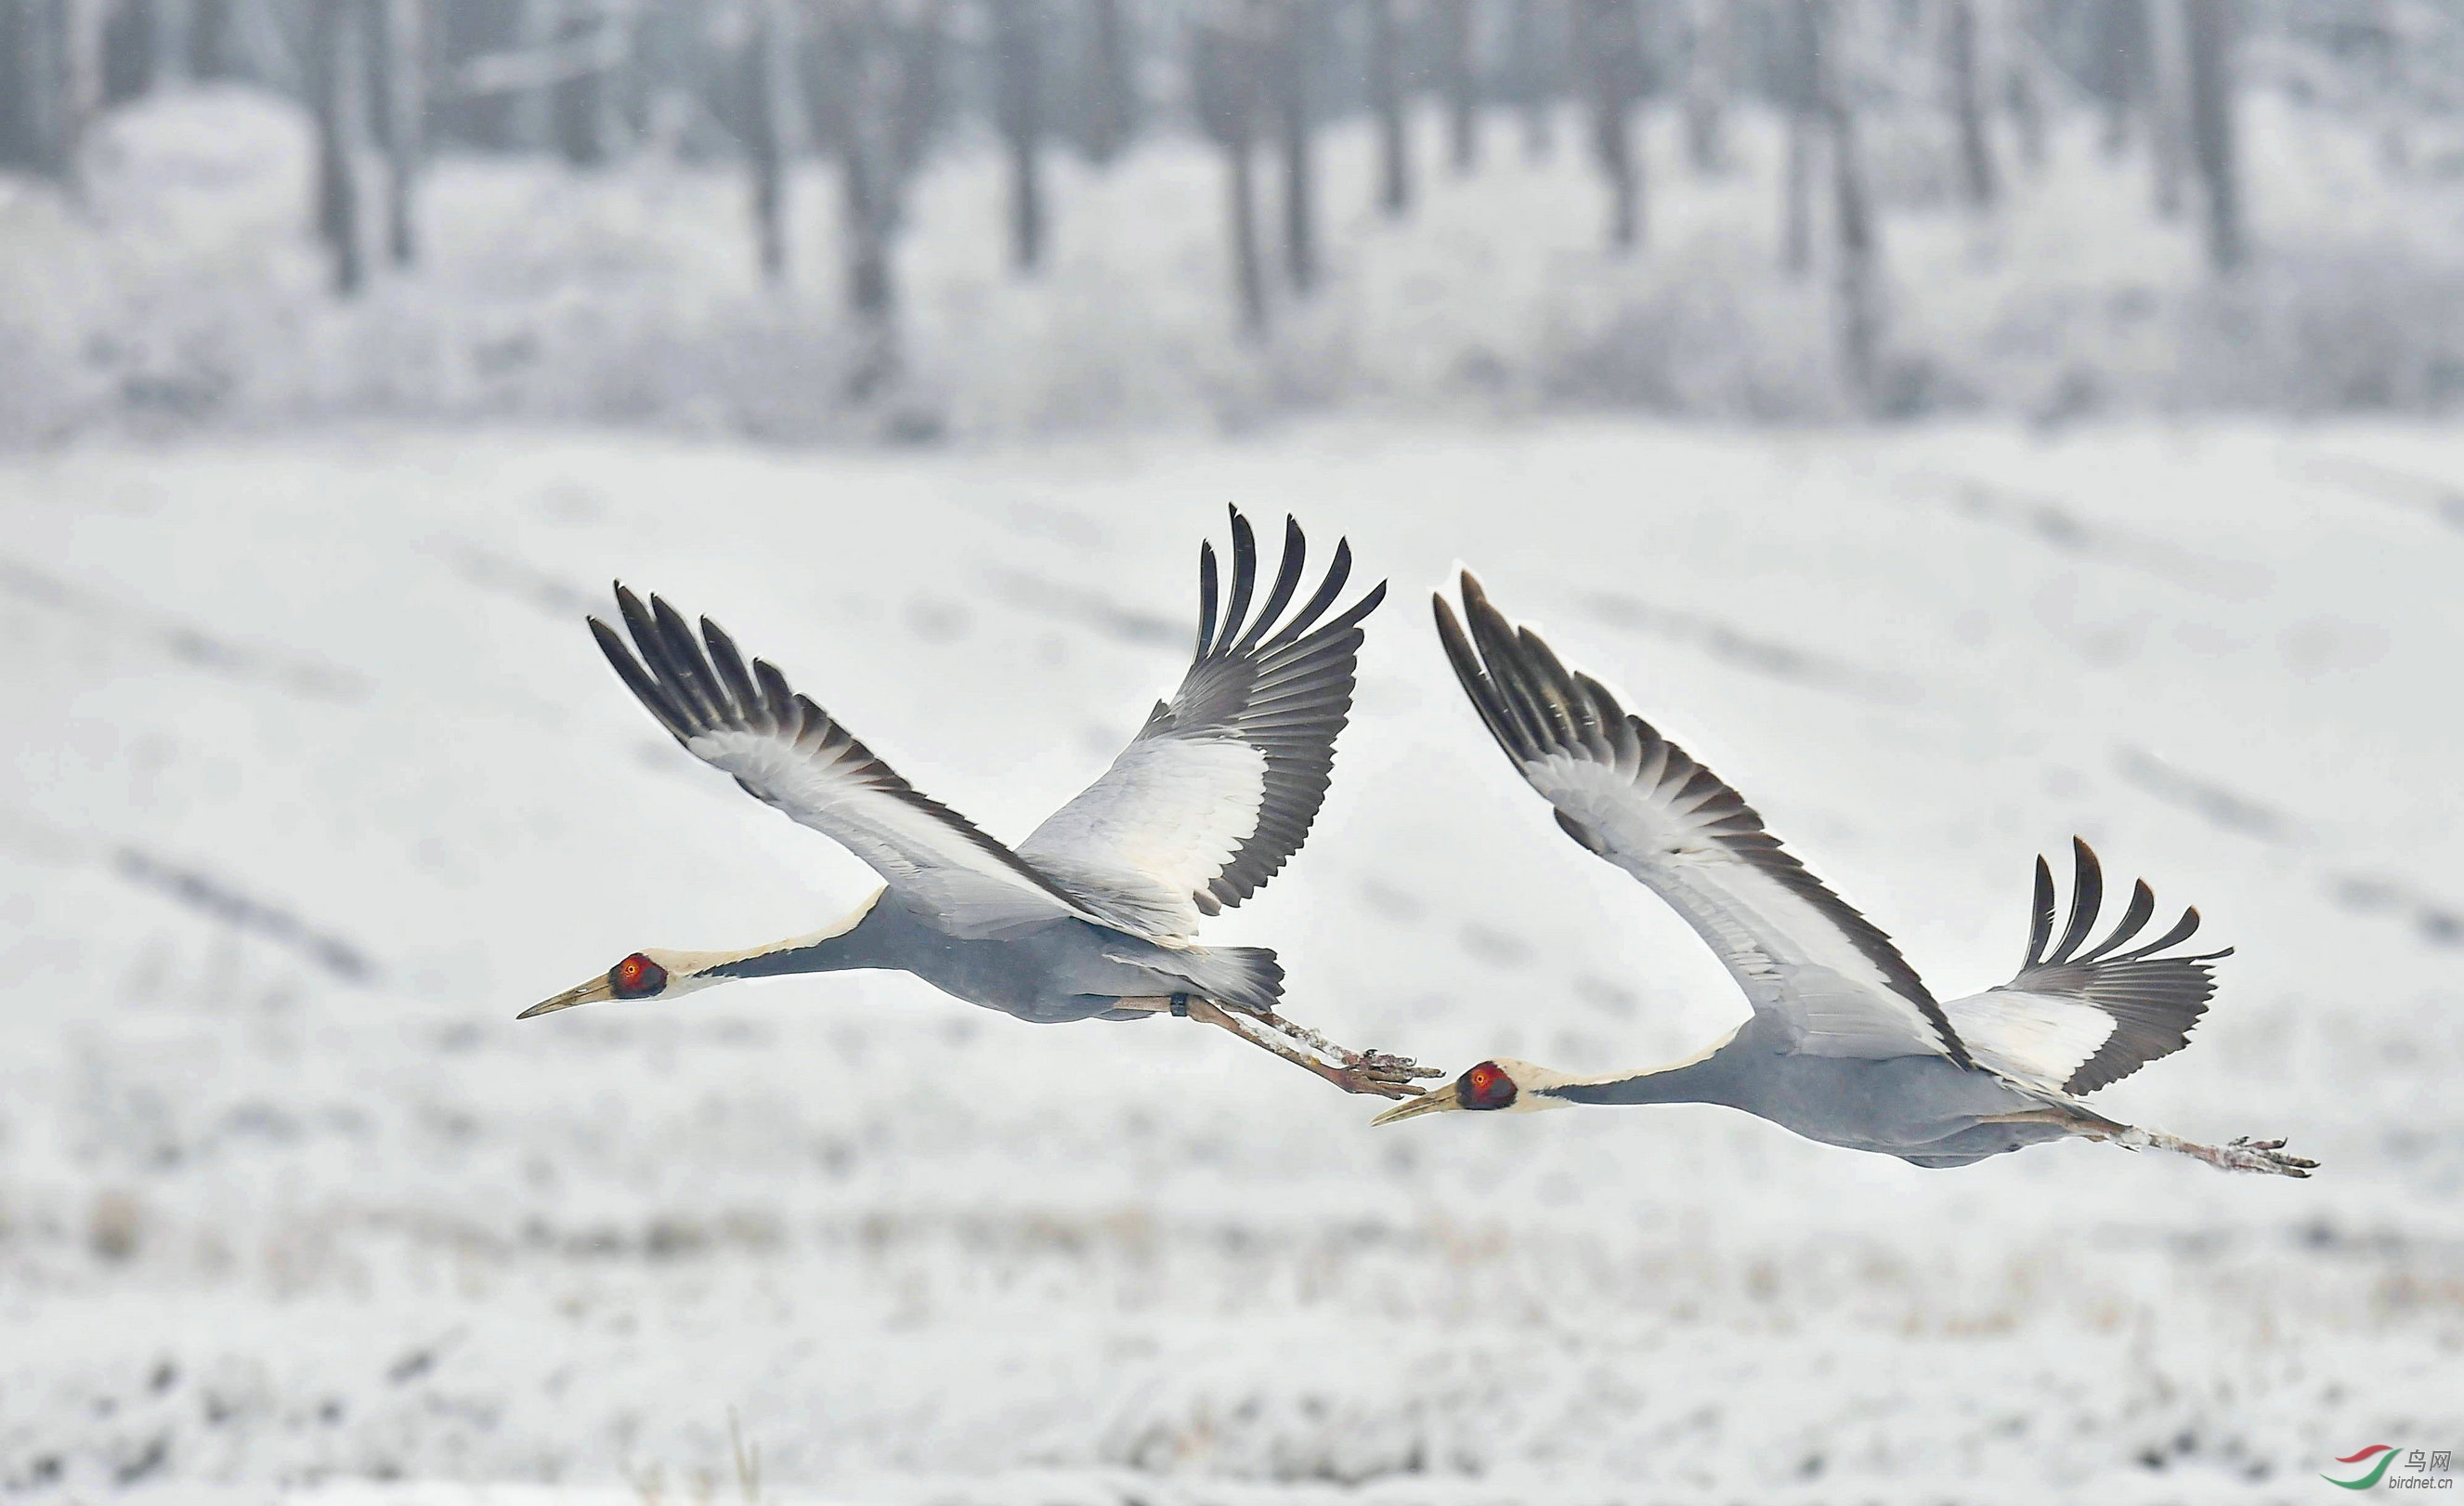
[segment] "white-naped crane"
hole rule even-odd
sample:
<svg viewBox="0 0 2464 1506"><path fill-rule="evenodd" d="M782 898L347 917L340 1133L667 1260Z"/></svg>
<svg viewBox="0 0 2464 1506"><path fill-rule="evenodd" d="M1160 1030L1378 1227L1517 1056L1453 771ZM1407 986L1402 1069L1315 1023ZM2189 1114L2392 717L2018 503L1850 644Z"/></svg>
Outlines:
<svg viewBox="0 0 2464 1506"><path fill-rule="evenodd" d="M2033 1143L2073 1137L2184 1153L2223 1168L2305 1177L2317 1163L2285 1153L2281 1140L2200 1145L2095 1114L2079 1098L2182 1048L2214 990L2211 965L2227 952L2166 956L2198 928L2194 908L2156 941L2131 948L2155 912L2154 894L2140 881L2113 931L2090 946L2101 907L2101 870L2087 845L2074 838L2075 880L2067 922L2055 941L2056 893L2050 867L2036 861L2031 941L2022 968L2007 985L1939 1004L1884 934L1789 854L1737 792L1642 720L1594 677L1568 669L1537 633L1507 622L1466 570L1460 581L1467 632L1441 594L1435 599L1436 625L1459 680L1493 738L1576 843L1625 871L1665 900L1709 943L1748 997L1752 1014L1727 1037L1688 1060L1649 1070L1582 1077L1513 1060L1482 1061L1445 1087L1377 1116L1377 1123L1445 1110L1526 1112L1578 1104L1714 1103L1746 1111L1816 1141L1897 1156L1922 1167L1960 1166Z"/></svg>
<svg viewBox="0 0 2464 1506"><path fill-rule="evenodd" d="M705 616L697 637L668 603L614 587L631 646L597 617L588 624L616 674L676 742L766 804L840 842L877 871L885 885L845 919L811 934L738 952L634 951L603 974L522 1012L521 1019L604 1000L670 999L735 979L854 969L904 969L960 999L1037 1023L1134 1019L1168 1012L1222 1028L1352 1092L1406 1097L1435 1072L1385 1053L1350 1052L1278 1015L1283 971L1269 948L1199 946L1198 924L1262 888L1303 844L1328 789L1335 738L1347 722L1363 621L1384 598L1384 582L1335 610L1353 566L1348 542L1340 542L1315 591L1288 615L1304 572L1306 539L1287 518L1279 569L1261 603L1254 533L1235 507L1229 595L1220 599L1215 547L1201 545L1197 654L1172 701L1159 702L1111 768L1012 850L911 786L761 658L747 662L728 635Z"/></svg>

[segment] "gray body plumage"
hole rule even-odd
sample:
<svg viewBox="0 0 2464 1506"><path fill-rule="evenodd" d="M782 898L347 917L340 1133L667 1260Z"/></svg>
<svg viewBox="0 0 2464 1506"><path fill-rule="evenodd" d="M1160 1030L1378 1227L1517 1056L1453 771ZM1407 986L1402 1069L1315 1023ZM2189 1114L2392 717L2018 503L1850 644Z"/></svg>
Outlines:
<svg viewBox="0 0 2464 1506"><path fill-rule="evenodd" d="M1124 1010L1119 1001L1184 993L1251 992L1279 974L1270 952L1252 948L1168 948L1120 931L1072 919L1045 921L1000 938L952 936L932 915L891 891L884 894L851 931L806 945L719 965L712 975L739 978L883 968L913 973L951 996L1033 1023L1064 1023L1091 1018L1137 1019L1155 1011L1152 1007ZM1227 985L1227 975L1242 975L1246 986Z"/></svg>
<svg viewBox="0 0 2464 1506"><path fill-rule="evenodd" d="M1687 1066L1602 1084L1571 1084L1540 1091L1580 1104L1706 1103L1741 1110L1825 1144L1896 1156L1925 1167L1958 1166L2063 1136L2070 1131L2041 1123L1987 1122L1991 1118L2044 1109L2047 1101L1993 1075L1930 1053L1881 1058L1816 1056L1799 1053L1763 1018L1755 1018L1709 1056Z"/></svg>

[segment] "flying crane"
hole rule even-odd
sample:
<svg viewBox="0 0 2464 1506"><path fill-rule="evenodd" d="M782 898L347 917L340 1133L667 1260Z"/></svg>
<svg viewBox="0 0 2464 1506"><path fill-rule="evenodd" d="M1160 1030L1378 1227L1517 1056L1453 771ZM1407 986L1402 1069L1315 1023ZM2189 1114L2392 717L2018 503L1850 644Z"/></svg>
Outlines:
<svg viewBox="0 0 2464 1506"><path fill-rule="evenodd" d="M1305 571L1306 538L1287 518L1278 571L1254 613L1259 557L1250 524L1233 508L1229 596L1221 599L1214 544L1199 551L1199 622L1194 659L1172 701L1159 702L1112 766L1013 850L914 788L763 659L746 661L730 636L705 616L696 634L666 601L614 587L629 643L597 617L588 624L610 665L642 704L684 748L791 819L835 839L879 873L884 885L845 918L807 935L735 952L634 951L584 983L521 1012L522 1019L606 1000L671 999L737 979L856 969L902 969L960 999L1038 1024L1175 1014L1221 1028L1351 1092L1398 1097L1419 1093L1412 1078L1439 1074L1389 1053L1349 1052L1278 1014L1284 972L1270 948L1199 946L1198 925L1263 887L1302 846L1329 787L1334 741L1348 720L1362 622L1384 598L1383 582L1336 611L1353 562L1342 541L1313 593L1287 615Z"/></svg>
<svg viewBox="0 0 2464 1506"><path fill-rule="evenodd" d="M1732 788L1621 704L1600 681L1570 670L1532 630L1508 623L1467 570L1462 575L1463 622L1441 594L1434 600L1438 631L1461 685L1513 767L1550 803L1565 833L1659 894L1712 947L1751 1003L1751 1016L1727 1037L1685 1061L1648 1070L1585 1077L1513 1060L1482 1061L1444 1087L1378 1115L1377 1124L1445 1110L1525 1112L1584 1104L1712 1103L1740 1109L1820 1142L1896 1156L1923 1167L1955 1167L2041 1142L2073 1137L2181 1153L2223 1168L2305 1178L2318 1163L2286 1153L2279 1139L2207 1146L2101 1116L2079 1098L2183 1048L2214 990L2211 964L2231 952L2174 953L2199 927L2195 908L2152 941L2133 946L2155 913L2153 891L2139 881L2114 929L2091 946L2103 897L2101 865L2087 844L2075 838L2071 907L2057 941L2055 881L2043 857L2035 865L2032 933L2023 966L2009 983L1971 996L1938 1003L1886 935L1804 868Z"/></svg>

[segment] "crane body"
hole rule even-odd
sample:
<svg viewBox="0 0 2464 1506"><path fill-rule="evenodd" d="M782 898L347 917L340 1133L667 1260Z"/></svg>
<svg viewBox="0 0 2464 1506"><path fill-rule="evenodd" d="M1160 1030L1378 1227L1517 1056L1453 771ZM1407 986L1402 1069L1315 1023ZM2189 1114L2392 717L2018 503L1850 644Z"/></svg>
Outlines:
<svg viewBox="0 0 2464 1506"><path fill-rule="evenodd" d="M1577 844L1626 872L1674 908L1719 956L1754 1010L1746 1024L1694 1059L1657 1069L1584 1078L1511 1058L1481 1062L1444 1088L1378 1115L1378 1124L1446 1110L1525 1112L1577 1105L1703 1103L1734 1107L1822 1143L1891 1155L1925 1167L1956 1167L2049 1141L2076 1137L2191 1156L2222 1168L2305 1177L2317 1163L2283 1151L2281 1140L2204 1145L2101 1116L2080 1098L2185 1046L2214 990L2212 963L2231 953L2172 954L2200 925L2193 908L2153 941L2138 942L2155 912L2154 893L2141 881L2109 934L2092 942L2101 919L2102 871L2092 850L2075 837L2071 911L2057 941L2051 866L2037 859L2028 953L2011 982L1968 997L1938 1002L1886 935L1791 855L1736 791L1620 703L1599 680L1569 669L1535 631L1507 621L1466 570L1461 577L1462 621L1442 595L1434 601L1438 631L1464 693L1517 772L1551 804L1559 828Z"/></svg>
<svg viewBox="0 0 2464 1506"><path fill-rule="evenodd" d="M1193 661L1173 699L1158 703L1109 770L1013 849L915 789L764 660L746 661L727 633L703 617L698 636L666 602L614 588L625 635L595 617L588 623L612 669L678 744L788 817L838 840L883 875L884 886L833 926L742 952L634 951L605 973L522 1012L523 1019L602 1001L673 998L732 980L862 969L903 970L959 999L1038 1024L1177 1014L1224 1029L1351 1092L1405 1097L1430 1071L1388 1053L1351 1052L1279 1015L1284 971L1270 948L1200 946L1197 926L1265 884L1302 846L1330 784L1334 741L1348 719L1362 622L1384 597L1382 583L1336 610L1352 565L1348 543L1340 543L1315 591L1296 607L1307 541L1287 519L1279 568L1262 599L1254 533L1234 508L1232 579L1222 592L1212 543L1200 547L1200 621Z"/></svg>

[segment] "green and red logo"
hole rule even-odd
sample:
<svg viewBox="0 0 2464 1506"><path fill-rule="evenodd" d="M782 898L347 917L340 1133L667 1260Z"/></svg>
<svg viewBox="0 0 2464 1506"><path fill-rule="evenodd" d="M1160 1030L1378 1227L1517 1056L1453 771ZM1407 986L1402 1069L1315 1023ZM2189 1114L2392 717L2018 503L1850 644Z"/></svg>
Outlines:
<svg viewBox="0 0 2464 1506"><path fill-rule="evenodd" d="M2365 1473L2350 1480L2342 1480L2322 1474L2321 1478L2332 1484L2347 1490L2365 1490L2375 1487L2396 1457L2392 1445L2373 1444L2334 1462L2349 1466L2375 1459Z"/></svg>

